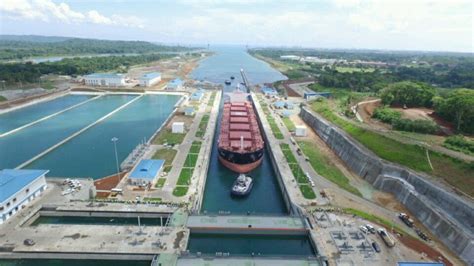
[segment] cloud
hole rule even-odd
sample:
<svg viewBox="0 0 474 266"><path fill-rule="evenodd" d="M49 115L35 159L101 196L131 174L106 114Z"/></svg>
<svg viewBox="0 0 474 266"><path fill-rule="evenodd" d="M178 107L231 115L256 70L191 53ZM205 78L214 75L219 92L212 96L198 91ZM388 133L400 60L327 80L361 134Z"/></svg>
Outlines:
<svg viewBox="0 0 474 266"><path fill-rule="evenodd" d="M144 21L138 17L132 16L123 16L117 15L107 16L100 13L96 10L91 10L83 13L73 10L67 3L59 3L57 4L50 0L0 0L0 11L5 18L16 19L39 20L44 22L57 21L65 23L88 23L104 25L133 27L142 28L144 27Z"/></svg>

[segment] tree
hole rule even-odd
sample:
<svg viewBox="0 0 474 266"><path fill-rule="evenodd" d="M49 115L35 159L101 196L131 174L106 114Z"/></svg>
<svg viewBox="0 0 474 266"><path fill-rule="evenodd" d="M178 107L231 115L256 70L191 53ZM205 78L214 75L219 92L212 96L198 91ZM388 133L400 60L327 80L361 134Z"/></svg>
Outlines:
<svg viewBox="0 0 474 266"><path fill-rule="evenodd" d="M474 133L474 90L466 89L457 89L451 93L446 99L435 98L435 108L437 113L449 121L453 122L457 131L464 131L470 133Z"/></svg>
<svg viewBox="0 0 474 266"><path fill-rule="evenodd" d="M389 86L382 90L381 95L382 102L387 105L405 105L410 107L423 106L428 107L432 106L432 100L436 93L434 88L426 84L422 83L417 83L408 81L404 81L391 84Z"/></svg>

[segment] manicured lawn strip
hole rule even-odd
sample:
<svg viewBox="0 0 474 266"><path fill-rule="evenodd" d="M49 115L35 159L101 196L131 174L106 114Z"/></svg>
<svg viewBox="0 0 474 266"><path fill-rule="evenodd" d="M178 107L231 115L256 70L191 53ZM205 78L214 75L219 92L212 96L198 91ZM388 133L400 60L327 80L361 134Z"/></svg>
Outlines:
<svg viewBox="0 0 474 266"><path fill-rule="evenodd" d="M212 93L208 102L208 106L211 107L213 104L216 96L216 92L212 92Z"/></svg>
<svg viewBox="0 0 474 266"><path fill-rule="evenodd" d="M299 186L301 192L305 199L315 199L316 195L313 190L311 186L309 186L307 178L300 166L297 162L292 152L289 148L289 144L282 143L280 146L285 157L294 176Z"/></svg>
<svg viewBox="0 0 474 266"><path fill-rule="evenodd" d="M199 154L195 154L192 153L188 154L185 160L183 168L184 167L191 167L191 168L195 167L197 161L198 155Z"/></svg>
<svg viewBox="0 0 474 266"><path fill-rule="evenodd" d="M162 188L164 185L166 181L166 178L159 178L156 183L155 187L160 188Z"/></svg>
<svg viewBox="0 0 474 266"><path fill-rule="evenodd" d="M265 103L261 103L261 106L264 113L270 126L275 138L280 139L284 139L284 137L277 125L274 118L271 115L267 105Z"/></svg>
<svg viewBox="0 0 474 266"><path fill-rule="evenodd" d="M195 136L198 137L203 137L205 133L209 119L210 116L207 114L202 117L200 122L199 125L198 130L196 132Z"/></svg>
<svg viewBox="0 0 474 266"><path fill-rule="evenodd" d="M199 145L192 145L190 149L190 153L197 154L199 153L201 146Z"/></svg>
<svg viewBox="0 0 474 266"><path fill-rule="evenodd" d="M362 196L358 189L354 187L349 183L349 179L332 163L331 159L325 156L319 152L318 148L313 143L306 141L298 141L298 145L299 145L302 151L309 159L310 164L317 173L344 189L358 196Z"/></svg>
<svg viewBox="0 0 474 266"><path fill-rule="evenodd" d="M285 125L289 131L295 131L296 128L294 124L289 117L282 117L282 120Z"/></svg>
<svg viewBox="0 0 474 266"><path fill-rule="evenodd" d="M169 173L171 171L172 167L172 165L166 165L165 167L164 165L163 172Z"/></svg>
<svg viewBox="0 0 474 266"><path fill-rule="evenodd" d="M380 157L388 161L391 161L410 168L416 171L424 172L442 178L451 185L473 197L474 195L474 163L468 163L430 150L429 154L434 170L431 169L426 156L426 151L423 147L416 145L402 143L374 132L359 127L348 122L334 114L325 101L321 102L316 101L311 104L312 109L320 114L326 119L340 127L363 145Z"/></svg>
<svg viewBox="0 0 474 266"><path fill-rule="evenodd" d="M171 129L165 128L160 132L153 142L155 144L166 144L164 143L173 144L178 144L182 143L183 140L186 135L186 133L173 133L172 134Z"/></svg>
<svg viewBox="0 0 474 266"><path fill-rule="evenodd" d="M180 197L186 195L186 194L188 190L188 186L182 186L180 187L175 187L175 189L173 191L173 195L177 197Z"/></svg>
<svg viewBox="0 0 474 266"><path fill-rule="evenodd" d="M143 198L143 201L148 202L161 202L162 200L162 198L150 198L147 197Z"/></svg>
<svg viewBox="0 0 474 266"><path fill-rule="evenodd" d="M194 168L191 168L183 167L180 173L178 178L177 185L188 185L190 184L190 180L192 176Z"/></svg>
<svg viewBox="0 0 474 266"><path fill-rule="evenodd" d="M316 195L311 187L307 184L300 184L299 187L304 197L304 198L309 199L315 199L316 197Z"/></svg>

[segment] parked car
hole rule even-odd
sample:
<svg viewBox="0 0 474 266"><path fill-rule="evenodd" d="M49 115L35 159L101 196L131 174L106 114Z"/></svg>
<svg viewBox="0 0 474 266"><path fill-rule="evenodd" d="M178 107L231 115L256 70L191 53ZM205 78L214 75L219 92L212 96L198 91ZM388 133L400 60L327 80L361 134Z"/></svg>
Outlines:
<svg viewBox="0 0 474 266"><path fill-rule="evenodd" d="M373 243L372 241L372 246L377 253L380 253L381 251L381 249L379 245L374 241Z"/></svg>
<svg viewBox="0 0 474 266"><path fill-rule="evenodd" d="M366 224L365 226L370 233L375 234L376 232L375 228L371 225L370 224Z"/></svg>
<svg viewBox="0 0 474 266"><path fill-rule="evenodd" d="M364 226L363 225L359 227L362 232L367 234L368 233L368 229Z"/></svg>

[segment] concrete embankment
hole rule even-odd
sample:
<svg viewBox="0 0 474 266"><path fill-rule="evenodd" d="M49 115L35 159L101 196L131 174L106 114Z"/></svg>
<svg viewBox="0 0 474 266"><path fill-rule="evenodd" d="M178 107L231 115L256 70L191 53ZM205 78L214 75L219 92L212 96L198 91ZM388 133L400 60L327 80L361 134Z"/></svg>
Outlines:
<svg viewBox="0 0 474 266"><path fill-rule="evenodd" d="M402 203L435 235L467 263L474 263L474 205L472 201L449 192L449 188L434 181L429 177L392 163L382 160L349 136L344 131L329 123L325 119L305 108L301 108L300 117L311 127L346 164L352 170L370 183L376 188L392 194Z"/></svg>

